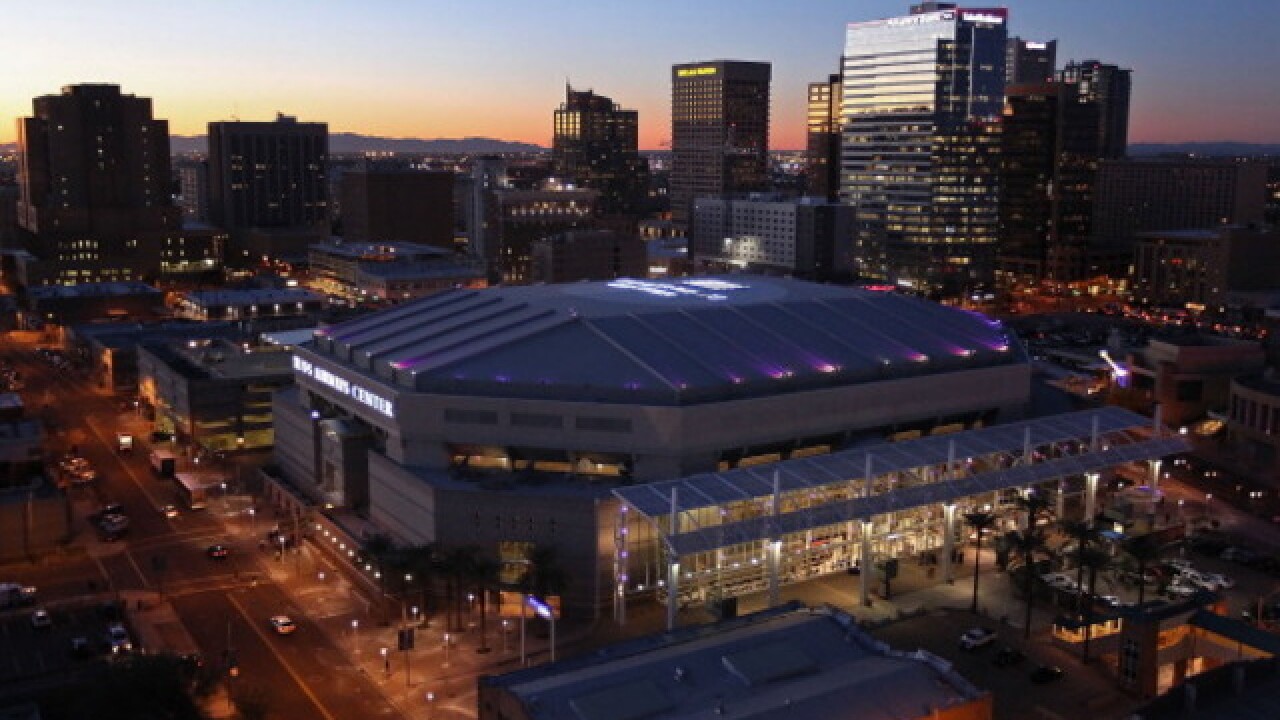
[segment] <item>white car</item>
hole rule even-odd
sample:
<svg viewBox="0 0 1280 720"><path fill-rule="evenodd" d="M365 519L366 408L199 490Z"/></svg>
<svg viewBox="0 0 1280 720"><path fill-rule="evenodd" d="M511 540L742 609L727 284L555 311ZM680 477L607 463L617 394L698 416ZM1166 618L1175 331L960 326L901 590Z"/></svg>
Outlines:
<svg viewBox="0 0 1280 720"><path fill-rule="evenodd" d="M1217 573L1204 573L1203 577L1217 585L1219 588L1226 589L1235 588L1235 581L1228 576Z"/></svg>
<svg viewBox="0 0 1280 720"><path fill-rule="evenodd" d="M993 643L997 637L995 631L979 627L974 627L965 632L960 639L959 644L962 649L969 650L973 650Z"/></svg>
<svg viewBox="0 0 1280 720"><path fill-rule="evenodd" d="M42 608L33 611L30 618L31 623L33 628L38 629L46 629L52 626L52 619L48 611Z"/></svg>
<svg viewBox="0 0 1280 720"><path fill-rule="evenodd" d="M286 615L277 615L270 618L270 625L277 634L282 635L288 635L294 633L297 627L290 617Z"/></svg>
<svg viewBox="0 0 1280 720"><path fill-rule="evenodd" d="M1185 571L1179 576L1182 582L1179 584L1189 585L1195 588L1212 592L1218 591L1220 586L1211 576L1202 574L1195 571Z"/></svg>

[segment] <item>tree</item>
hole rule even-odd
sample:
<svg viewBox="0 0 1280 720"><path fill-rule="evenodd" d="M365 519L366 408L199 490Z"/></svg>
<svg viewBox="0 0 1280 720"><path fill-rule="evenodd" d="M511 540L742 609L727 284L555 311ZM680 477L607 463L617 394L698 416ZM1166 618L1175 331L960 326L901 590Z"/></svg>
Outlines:
<svg viewBox="0 0 1280 720"><path fill-rule="evenodd" d="M1033 487L1027 489L1025 493L1018 494L1015 499L1016 506L1026 514L1026 524L1028 528L1035 528L1040 519L1047 518L1051 515L1049 498L1045 493L1039 492L1037 488Z"/></svg>
<svg viewBox="0 0 1280 720"><path fill-rule="evenodd" d="M1024 638L1029 639L1031 634L1032 613L1034 600L1035 556L1046 552L1045 538L1042 531L1032 525L1022 531L1014 532L1009 534L1008 539L1014 552L1023 559L1023 569L1025 574L1023 579L1026 598Z"/></svg>
<svg viewBox="0 0 1280 720"><path fill-rule="evenodd" d="M146 655L131 655L109 664L77 690L76 700L80 710L74 716L108 720L203 720L204 716L192 696L207 692L212 687L179 658L169 654Z"/></svg>
<svg viewBox="0 0 1280 720"><path fill-rule="evenodd" d="M1108 553L1098 547L1091 547L1082 554L1080 558L1083 565L1089 569L1089 579L1088 590L1084 603L1084 611L1085 633L1082 657L1083 662L1088 663L1092 628L1092 622L1095 588L1098 569L1099 570L1107 566L1111 559Z"/></svg>
<svg viewBox="0 0 1280 720"><path fill-rule="evenodd" d="M1078 572L1077 585L1077 612L1080 611L1081 595L1084 589L1085 556L1100 540L1099 532L1088 519L1079 521L1066 521L1061 524L1063 532L1076 542L1075 557Z"/></svg>
<svg viewBox="0 0 1280 720"><path fill-rule="evenodd" d="M973 583L973 594L971 608L971 612L977 613L978 607L978 595L981 547L983 534L994 525L996 520L995 515L989 512L972 512L964 514L964 520L967 525L975 530L977 539L976 541Z"/></svg>
<svg viewBox="0 0 1280 720"><path fill-rule="evenodd" d="M397 571L414 578L405 584L405 595L409 593L415 584L421 591L422 611L424 618L428 615L431 603L427 600L429 596L433 596L434 579L438 566L439 548L433 543L410 546L400 550Z"/></svg>
<svg viewBox="0 0 1280 720"><path fill-rule="evenodd" d="M242 684L237 687L231 698L236 710L238 720L266 720L270 715L274 703L270 694L263 686L254 684Z"/></svg>
<svg viewBox="0 0 1280 720"><path fill-rule="evenodd" d="M1137 572L1139 588L1138 604L1143 604L1145 596L1145 572L1149 564L1158 560L1162 549L1153 541L1149 535L1144 535L1132 539L1124 545L1124 551L1137 562L1138 568Z"/></svg>
<svg viewBox="0 0 1280 720"><path fill-rule="evenodd" d="M471 567L472 573L471 581L480 599L480 624L481 632L479 652L488 652L487 637L487 603L490 592L499 585L501 564L496 558L484 553L479 553Z"/></svg>
<svg viewBox="0 0 1280 720"><path fill-rule="evenodd" d="M387 577L390 570L390 566L394 564L396 549L394 544L389 537L383 534L374 534L364 543L363 553L372 560L377 572L378 585L382 596L383 624L389 622L387 615L389 611L387 593Z"/></svg>
<svg viewBox="0 0 1280 720"><path fill-rule="evenodd" d="M520 581L522 591L544 599L550 596L560 596L567 586L567 575L559 562L558 553L554 546L546 545L534 545L527 554L528 566Z"/></svg>

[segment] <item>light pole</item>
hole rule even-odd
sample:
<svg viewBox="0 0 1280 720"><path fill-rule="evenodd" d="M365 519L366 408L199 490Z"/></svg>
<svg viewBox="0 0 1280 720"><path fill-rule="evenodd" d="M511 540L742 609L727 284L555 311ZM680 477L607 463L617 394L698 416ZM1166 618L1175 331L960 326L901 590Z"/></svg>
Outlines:
<svg viewBox="0 0 1280 720"><path fill-rule="evenodd" d="M225 481L220 483L224 507L224 513L229 512L228 484Z"/></svg>
<svg viewBox="0 0 1280 720"><path fill-rule="evenodd" d="M444 660L442 668L447 668L450 666L449 657L449 649L451 637L449 632L445 632L443 636L444 640Z"/></svg>
<svg viewBox="0 0 1280 720"><path fill-rule="evenodd" d="M474 620L475 598L475 594L471 592L467 593L468 607L468 627L473 627L475 624Z"/></svg>
<svg viewBox="0 0 1280 720"><path fill-rule="evenodd" d="M555 663L556 655L556 621L554 609L544 601L532 595L527 595L525 599L526 603L534 610L535 614L549 621L550 627L550 661Z"/></svg>
<svg viewBox="0 0 1280 720"><path fill-rule="evenodd" d="M507 618L502 620L503 644L503 651L505 655L509 651L509 628L510 622Z"/></svg>
<svg viewBox="0 0 1280 720"><path fill-rule="evenodd" d="M353 641L353 650L354 654L358 659L360 652L358 638L359 638L358 634L359 622L356 618L351 621Z"/></svg>
<svg viewBox="0 0 1280 720"><path fill-rule="evenodd" d="M256 535L256 510L254 507L250 507L247 511L251 521L251 535Z"/></svg>
<svg viewBox="0 0 1280 720"><path fill-rule="evenodd" d="M390 668L389 651L387 647L380 647L380 654L383 660L384 666L384 679L389 680L391 671Z"/></svg>
<svg viewBox="0 0 1280 720"><path fill-rule="evenodd" d="M427 692L425 697L428 704L428 718L429 720L434 717L434 708L435 696L434 692Z"/></svg>
<svg viewBox="0 0 1280 720"><path fill-rule="evenodd" d="M413 606L411 609L412 620L414 626L419 626L419 620L420 608L417 606Z"/></svg>

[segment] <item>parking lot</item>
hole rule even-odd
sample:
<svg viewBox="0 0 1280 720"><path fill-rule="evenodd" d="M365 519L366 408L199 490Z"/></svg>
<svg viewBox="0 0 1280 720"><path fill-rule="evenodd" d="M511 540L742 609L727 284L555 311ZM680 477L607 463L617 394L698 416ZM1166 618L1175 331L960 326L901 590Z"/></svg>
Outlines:
<svg viewBox="0 0 1280 720"><path fill-rule="evenodd" d="M994 718L1012 720L1069 717L1120 717L1130 701L1114 689L1114 683L1099 667L1083 667L1063 649L1052 646L1045 637L1024 644L1021 631L992 621L977 622L972 614L962 610L939 610L925 615L892 623L870 631L873 635L896 648L923 648L953 663L958 671L977 686L991 691L996 697ZM996 631L996 641L969 652L960 648L960 637L975 625ZM1030 676L1039 665L1058 666L1066 670L1062 677L1048 683L1035 683ZM995 661L999 650L1007 645L1026 655L1019 662L1002 666ZM1063 715L1062 708L1077 708L1077 713ZM1055 713L1046 708L1057 708Z"/></svg>
<svg viewBox="0 0 1280 720"><path fill-rule="evenodd" d="M68 670L108 653L107 628L119 615L118 611L96 603L83 603L42 606L38 602L34 605L0 613L0 646L5 649L0 655L0 682L10 682ZM47 609L51 622L48 627L38 628L32 622L32 615L38 609ZM83 638L86 642L83 650L73 651L73 638Z"/></svg>

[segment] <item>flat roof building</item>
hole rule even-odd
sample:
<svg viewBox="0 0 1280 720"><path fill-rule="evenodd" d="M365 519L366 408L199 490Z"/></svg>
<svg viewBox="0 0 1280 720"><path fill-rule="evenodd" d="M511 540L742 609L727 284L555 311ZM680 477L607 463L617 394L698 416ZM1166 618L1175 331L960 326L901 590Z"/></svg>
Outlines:
<svg viewBox="0 0 1280 720"><path fill-rule="evenodd" d="M948 662L923 650L896 652L861 629L853 617L833 607L809 608L793 604L709 626L701 626L612 645L591 655L479 679L478 716L481 720L660 720L664 718L717 717L758 720L990 720L993 710L993 694L978 688L955 671Z"/></svg>

